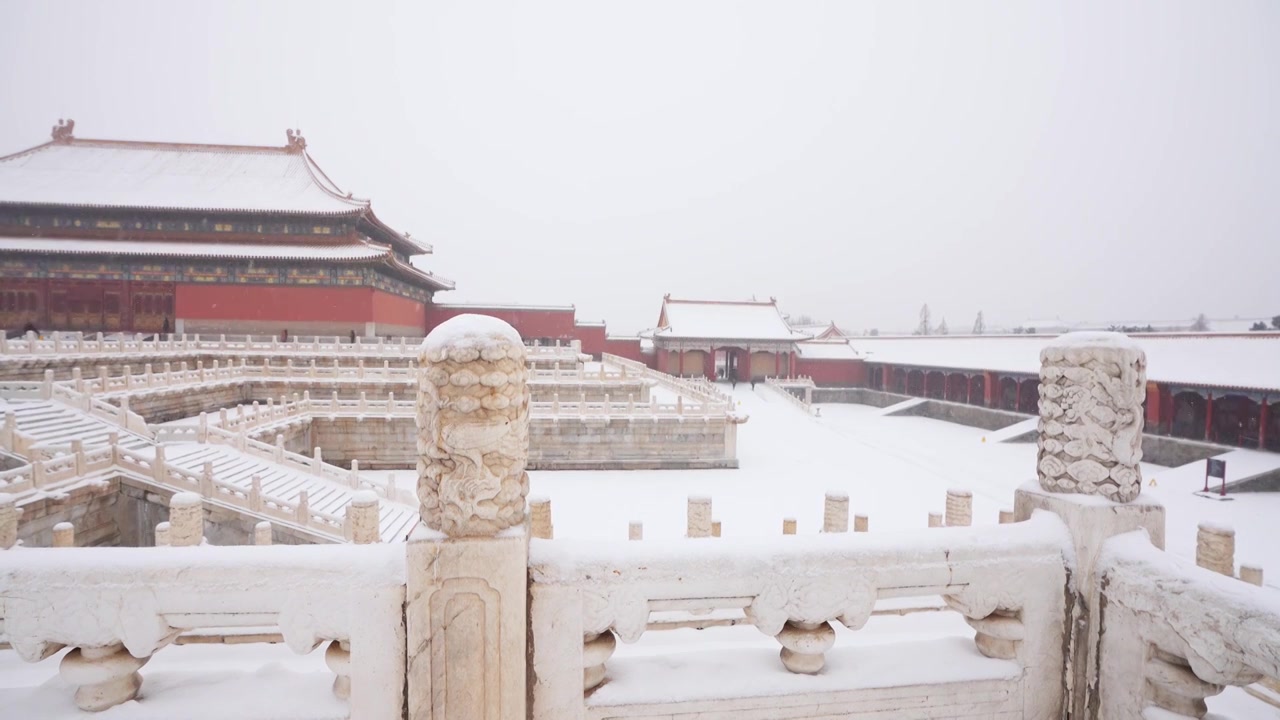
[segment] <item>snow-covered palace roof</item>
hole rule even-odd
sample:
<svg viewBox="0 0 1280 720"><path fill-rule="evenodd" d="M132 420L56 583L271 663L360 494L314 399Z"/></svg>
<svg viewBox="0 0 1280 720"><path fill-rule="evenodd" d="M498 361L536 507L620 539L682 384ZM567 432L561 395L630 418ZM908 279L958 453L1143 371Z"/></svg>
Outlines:
<svg viewBox="0 0 1280 720"><path fill-rule="evenodd" d="M810 339L810 334L792 330L779 311L775 301L718 301L680 300L665 296L658 325L654 333L655 339L702 339L785 342Z"/></svg>
<svg viewBox="0 0 1280 720"><path fill-rule="evenodd" d="M1171 384L1280 391L1280 333L1259 333L1243 334L1136 334L1129 336L1147 353L1148 379ZM1054 336L993 336L857 337L851 342L867 362L953 369L984 370L1035 375L1040 369L1040 351Z"/></svg>
<svg viewBox="0 0 1280 720"><path fill-rule="evenodd" d="M53 129L53 139L41 145L0 158L0 205L224 213L252 213L360 218L373 226L373 231L408 254L430 253L430 247L386 226L372 214L370 202L343 192L327 177L306 151L306 144L300 134L288 130L286 146L217 145L82 139L72 136L73 123L61 123Z"/></svg>

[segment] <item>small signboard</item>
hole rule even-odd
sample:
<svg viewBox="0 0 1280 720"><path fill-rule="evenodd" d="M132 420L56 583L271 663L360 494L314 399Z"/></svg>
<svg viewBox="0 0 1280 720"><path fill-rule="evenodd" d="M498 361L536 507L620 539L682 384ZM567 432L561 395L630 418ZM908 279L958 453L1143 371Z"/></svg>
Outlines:
<svg viewBox="0 0 1280 720"><path fill-rule="evenodd" d="M1218 494L1219 498L1225 498L1226 494L1225 486L1226 472L1226 464L1224 459L1218 458L1208 458L1206 462L1206 472L1203 492L1197 495L1207 496L1209 489L1209 482L1210 478L1219 479L1221 483L1220 490Z"/></svg>
<svg viewBox="0 0 1280 720"><path fill-rule="evenodd" d="M1207 476L1225 480L1226 475L1225 466L1225 459L1215 458L1209 458L1207 461Z"/></svg>

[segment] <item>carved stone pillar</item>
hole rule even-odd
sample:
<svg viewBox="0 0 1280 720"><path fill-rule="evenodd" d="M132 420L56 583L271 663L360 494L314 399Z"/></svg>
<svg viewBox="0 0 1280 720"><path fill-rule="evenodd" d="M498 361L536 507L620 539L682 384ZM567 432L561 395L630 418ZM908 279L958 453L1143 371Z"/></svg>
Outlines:
<svg viewBox="0 0 1280 720"><path fill-rule="evenodd" d="M441 324L425 339L419 351L418 438L418 490L423 521L410 537L407 550L408 720L501 720L526 717L526 617L528 538L525 534L529 397L525 348L517 332L506 323L490 317L462 315Z"/></svg>
<svg viewBox="0 0 1280 720"><path fill-rule="evenodd" d="M19 519L22 509L17 508L15 496L5 493L0 493L0 550L10 549L16 545L17 541Z"/></svg>
<svg viewBox="0 0 1280 720"><path fill-rule="evenodd" d="M97 712L130 700L136 697L142 680L138 671L150 658L135 658L119 643L107 647L93 648L83 647L74 649L63 658L60 664L60 676L70 684L77 686L74 698L76 704L81 710Z"/></svg>
<svg viewBox="0 0 1280 720"><path fill-rule="evenodd" d="M1027 483L1016 492L1014 519L1022 523L1037 510L1053 511L1066 523L1074 549L1075 619L1069 627L1069 704L1071 716L1083 716L1095 702L1099 663L1100 601L1096 563L1107 538L1142 528L1156 547L1164 548L1164 507L1140 497L1141 480L1139 467L1144 416L1142 406L1146 390L1145 353L1128 338L1118 333L1073 333L1062 336L1041 351L1038 483ZM1003 632L1013 627L1003 619L989 618L984 627L974 626L998 642L987 642L985 651L999 653L1003 643L1014 639Z"/></svg>
<svg viewBox="0 0 1280 720"><path fill-rule="evenodd" d="M1097 495L1121 502L1133 501L1141 491L1140 459L1144 417L1142 408L1146 385L1146 354L1124 335L1113 333L1074 333L1062 336L1041 351L1038 475L1041 487L1051 492Z"/></svg>

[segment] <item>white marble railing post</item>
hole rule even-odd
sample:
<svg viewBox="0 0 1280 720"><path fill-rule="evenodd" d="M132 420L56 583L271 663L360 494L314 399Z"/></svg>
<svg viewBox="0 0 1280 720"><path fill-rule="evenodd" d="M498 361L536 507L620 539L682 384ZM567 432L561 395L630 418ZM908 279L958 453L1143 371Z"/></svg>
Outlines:
<svg viewBox="0 0 1280 720"><path fill-rule="evenodd" d="M943 515L940 513L930 512L928 515L928 527L930 528L943 527Z"/></svg>
<svg viewBox="0 0 1280 720"><path fill-rule="evenodd" d="M155 547L169 547L171 542L170 531L171 525L167 521L156 524L154 531L154 541L153 543Z"/></svg>
<svg viewBox="0 0 1280 720"><path fill-rule="evenodd" d="M869 531L869 516L860 514L855 516L854 521L854 532L864 533Z"/></svg>
<svg viewBox="0 0 1280 720"><path fill-rule="evenodd" d="M552 520L551 503L549 498L529 498L529 505L531 532L532 538L547 539L552 539L554 535Z"/></svg>
<svg viewBox="0 0 1280 720"><path fill-rule="evenodd" d="M1013 510L1003 509L999 511L999 524L1009 524L1015 522L1015 514Z"/></svg>
<svg viewBox="0 0 1280 720"><path fill-rule="evenodd" d="M408 720L525 718L528 567L528 538L523 530L526 516L529 395L526 351L517 331L491 316L460 315L437 326L419 347L417 414L418 436L418 494L423 524L408 538L406 608L409 655Z"/></svg>
<svg viewBox="0 0 1280 720"><path fill-rule="evenodd" d="M254 545L261 546L268 546L273 544L273 527L271 521L260 521L255 525L254 532Z"/></svg>
<svg viewBox="0 0 1280 720"><path fill-rule="evenodd" d="M61 522L54 525L52 532L52 546L59 548L75 547L75 528L73 524L69 522Z"/></svg>
<svg viewBox="0 0 1280 720"><path fill-rule="evenodd" d="M945 524L949 527L957 527L970 526L972 522L972 493L966 490L958 489L948 489L946 495L946 507Z"/></svg>
<svg viewBox="0 0 1280 720"><path fill-rule="evenodd" d="M844 533L849 531L849 497L847 493L836 491L828 491L825 496L824 507L823 533Z"/></svg>
<svg viewBox="0 0 1280 720"><path fill-rule="evenodd" d="M1205 522L1198 525L1196 549L1196 565L1230 577L1235 577L1234 551L1235 547L1235 531L1231 527Z"/></svg>
<svg viewBox="0 0 1280 720"><path fill-rule="evenodd" d="M697 495L690 495L687 500L687 538L706 538L711 536L712 522L712 500L709 496Z"/></svg>
<svg viewBox="0 0 1280 720"><path fill-rule="evenodd" d="M381 542L379 527L380 521L380 504L376 493L370 490L364 490L352 493L351 499L346 508L346 523L349 530L350 540L356 544L368 544Z"/></svg>
<svg viewBox="0 0 1280 720"><path fill-rule="evenodd" d="M1146 354L1128 338L1118 333L1071 333L1058 338L1041 351L1037 480L1018 489L1015 496L1014 521L1026 522L1037 509L1056 513L1068 527L1074 548L1074 602L1079 621L1070 636L1068 706L1072 716L1083 716L1097 704L1100 624L1100 588L1095 568L1104 543L1112 536L1143 528L1157 548L1164 545L1164 507L1141 498L1140 460L1146 386Z"/></svg>
<svg viewBox="0 0 1280 720"><path fill-rule="evenodd" d="M628 539L632 541L638 541L643 540L643 523L639 521L630 521L628 528Z"/></svg>
<svg viewBox="0 0 1280 720"><path fill-rule="evenodd" d="M783 518L782 527L782 531L783 535L797 535L797 519L792 517Z"/></svg>
<svg viewBox="0 0 1280 720"><path fill-rule="evenodd" d="M171 496L169 504L169 544L175 547L196 546L201 544L203 537L203 509L200 495L190 492L181 492Z"/></svg>
<svg viewBox="0 0 1280 720"><path fill-rule="evenodd" d="M19 520L22 510L16 506L16 499L12 494L0 493L0 550L7 550L16 546Z"/></svg>

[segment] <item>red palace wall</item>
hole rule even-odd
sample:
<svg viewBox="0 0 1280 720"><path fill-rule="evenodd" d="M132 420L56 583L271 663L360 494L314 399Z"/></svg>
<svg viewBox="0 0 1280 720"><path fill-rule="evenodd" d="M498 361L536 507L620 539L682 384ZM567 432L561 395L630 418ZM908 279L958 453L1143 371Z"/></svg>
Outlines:
<svg viewBox="0 0 1280 720"><path fill-rule="evenodd" d="M463 314L475 314L495 317L509 323L526 339L549 339L572 340L578 337L573 308L561 309L554 309L478 306L474 307L429 305L426 309L425 328L427 332L448 319Z"/></svg>
<svg viewBox="0 0 1280 720"><path fill-rule="evenodd" d="M275 332L286 329L295 334L355 332L363 336L366 322L375 322L381 330L395 330L397 334L417 334L423 326L425 314L422 303L368 288L358 287L331 287L179 284L176 291L176 316L192 327L216 327L249 332Z"/></svg>
<svg viewBox="0 0 1280 720"><path fill-rule="evenodd" d="M652 366L656 365L656 355L642 355L640 340L636 338L606 338L604 348L605 352Z"/></svg>
<svg viewBox="0 0 1280 720"><path fill-rule="evenodd" d="M607 342L605 325L579 325L575 326L576 338L582 342L582 352L598 358L605 351Z"/></svg>
<svg viewBox="0 0 1280 720"><path fill-rule="evenodd" d="M811 377L818 386L857 387L866 387L868 378L867 368L864 360L850 359L831 359L821 360L797 358L796 363L796 375Z"/></svg>

